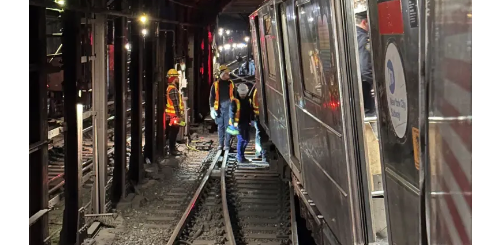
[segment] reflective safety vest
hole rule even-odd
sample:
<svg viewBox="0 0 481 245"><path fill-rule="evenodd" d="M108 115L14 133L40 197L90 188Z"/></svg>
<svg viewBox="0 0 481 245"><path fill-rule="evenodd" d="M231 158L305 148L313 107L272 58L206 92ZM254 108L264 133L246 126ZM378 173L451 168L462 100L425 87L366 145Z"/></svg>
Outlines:
<svg viewBox="0 0 481 245"><path fill-rule="evenodd" d="M253 98L252 96L251 103L252 107L255 114L255 115L259 115L259 109L257 97L257 89L255 89L253 93Z"/></svg>
<svg viewBox="0 0 481 245"><path fill-rule="evenodd" d="M218 89L219 80L215 82L214 81L215 96L214 109L217 111L219 107L219 87ZM229 95L231 102L234 98L234 84L231 80L230 82Z"/></svg>
<svg viewBox="0 0 481 245"><path fill-rule="evenodd" d="M240 101L238 99L234 98L231 98L233 99L231 100L236 102L236 111L234 117L234 122L237 123L239 122L240 114L240 106L241 108ZM229 124L232 125L233 125L232 119L229 119Z"/></svg>
<svg viewBox="0 0 481 245"><path fill-rule="evenodd" d="M167 102L165 110L165 113L171 116L176 116L176 112L175 110L174 103L171 99L169 95L171 90L177 88L173 85L169 85L167 88L166 92ZM182 114L183 108L183 104L182 97L181 93L178 93L179 97L179 109L181 112Z"/></svg>

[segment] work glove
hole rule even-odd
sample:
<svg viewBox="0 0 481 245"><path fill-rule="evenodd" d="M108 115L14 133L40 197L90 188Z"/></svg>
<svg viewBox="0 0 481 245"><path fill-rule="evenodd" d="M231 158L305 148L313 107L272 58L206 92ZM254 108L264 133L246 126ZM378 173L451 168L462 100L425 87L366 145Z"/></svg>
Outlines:
<svg viewBox="0 0 481 245"><path fill-rule="evenodd" d="M212 119L215 119L218 115L215 109L213 108L215 107L211 107L210 110L210 114Z"/></svg>
<svg viewBox="0 0 481 245"><path fill-rule="evenodd" d="M226 132L234 136L239 134L239 132L237 128L232 125L229 125L227 128Z"/></svg>
<svg viewBox="0 0 481 245"><path fill-rule="evenodd" d="M238 128L238 123L236 121L234 124L235 129L236 128Z"/></svg>

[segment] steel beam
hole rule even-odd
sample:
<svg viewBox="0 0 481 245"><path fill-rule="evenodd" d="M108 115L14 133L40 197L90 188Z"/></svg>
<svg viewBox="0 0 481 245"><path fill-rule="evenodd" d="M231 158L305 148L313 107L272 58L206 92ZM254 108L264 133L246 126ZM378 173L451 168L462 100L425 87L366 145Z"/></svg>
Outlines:
<svg viewBox="0 0 481 245"><path fill-rule="evenodd" d="M105 190L107 170L107 116L108 109L107 104L106 57L105 43L106 27L106 16L104 15L97 14L94 26L94 54L96 58L94 62L93 73L93 118L93 143L94 155L93 162L95 170L94 199L93 197L92 204L94 214L105 213L105 199L106 195Z"/></svg>
<svg viewBox="0 0 481 245"><path fill-rule="evenodd" d="M114 150L114 164L112 188L112 202L116 203L125 197L126 175L126 110L127 88L127 79L126 75L127 69L126 63L127 59L127 51L125 47L126 40L125 39L126 27L127 19L122 17L115 19L115 28L114 32L115 37L114 44L114 72L115 94L115 107Z"/></svg>
<svg viewBox="0 0 481 245"><path fill-rule="evenodd" d="M165 94L166 90L165 86L166 82L166 71L165 67L166 47L166 40L167 32L160 32L156 42L158 47L156 54L157 54L157 61L156 63L158 72L156 77L158 85L157 86L157 136L156 140L157 152L158 156L163 157L165 156L165 121L164 117L165 99Z"/></svg>
<svg viewBox="0 0 481 245"><path fill-rule="evenodd" d="M62 14L64 30L62 38L63 48L63 56L64 80L63 84L64 96L64 128L65 156L64 160L65 182L65 208L63 218L62 230L60 238L60 244L76 244L80 243L78 234L79 226L79 210L82 205L81 200L82 162L82 130L81 125L83 120L81 112L82 105L80 103L77 85L81 80L81 35L81 15L77 12L67 10ZM80 114L77 110L80 109Z"/></svg>
<svg viewBox="0 0 481 245"><path fill-rule="evenodd" d="M144 149L145 153L145 157L151 160L151 161L155 161L155 110L154 101L155 93L154 86L155 82L154 77L155 67L156 37L155 35L157 27L152 21L149 26L149 34L145 40L145 51L146 55L145 60L146 60L145 69L145 132L145 145Z"/></svg>
<svg viewBox="0 0 481 245"><path fill-rule="evenodd" d="M44 144L48 139L47 108L46 71L45 72L46 60L46 25L45 8L30 6L29 11L29 47L29 60L30 66L34 65L37 68L29 73L29 142L31 150L29 156L29 216L32 217L40 211L48 208L48 168L48 157L47 144ZM42 244L44 240L48 235L48 217L46 212L34 223L30 226L29 235L30 240L28 244ZM32 148L39 148L33 152Z"/></svg>
<svg viewBox="0 0 481 245"><path fill-rule="evenodd" d="M129 165L129 177L134 183L138 183L141 179L143 165L142 152L142 95L143 73L143 55L144 39L141 32L142 28L140 21L132 21L131 26L131 35L132 39L131 46L130 80L131 98L131 157ZM153 33L149 33L149 35L153 35Z"/></svg>

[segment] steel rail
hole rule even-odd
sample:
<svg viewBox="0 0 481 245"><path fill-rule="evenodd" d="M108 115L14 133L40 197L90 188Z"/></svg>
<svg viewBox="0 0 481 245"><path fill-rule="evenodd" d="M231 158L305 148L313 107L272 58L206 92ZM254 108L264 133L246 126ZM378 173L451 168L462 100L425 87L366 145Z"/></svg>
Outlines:
<svg viewBox="0 0 481 245"><path fill-rule="evenodd" d="M236 245L235 237L233 231L229 213L228 205L227 201L226 184L226 167L229 156L229 151L227 150L223 159L221 167L221 188L223 216L224 216L224 223L227 235L227 239L230 245Z"/></svg>
<svg viewBox="0 0 481 245"><path fill-rule="evenodd" d="M186 223L187 218L193 213L191 212L197 203L198 200L201 193L210 177L217 162L221 155L222 151L223 150L218 150L217 153L213 159L211 164L205 175L200 183L200 184L183 215L172 233L172 234L167 244L168 245L173 245L176 241L176 240L179 236L181 231L184 227Z"/></svg>

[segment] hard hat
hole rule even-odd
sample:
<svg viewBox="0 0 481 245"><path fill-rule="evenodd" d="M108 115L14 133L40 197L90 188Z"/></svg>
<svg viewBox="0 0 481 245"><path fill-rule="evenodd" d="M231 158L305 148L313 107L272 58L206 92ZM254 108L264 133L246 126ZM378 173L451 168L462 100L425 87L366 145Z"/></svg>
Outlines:
<svg viewBox="0 0 481 245"><path fill-rule="evenodd" d="M247 86L248 85L242 84L240 84L237 88L237 90L240 96L246 96L248 94L249 90Z"/></svg>
<svg viewBox="0 0 481 245"><path fill-rule="evenodd" d="M219 68L220 73L225 72L223 71L230 72L230 69L225 65L221 65Z"/></svg>
<svg viewBox="0 0 481 245"><path fill-rule="evenodd" d="M364 12L367 12L367 4L366 0L356 2L354 8L354 12L356 15Z"/></svg>
<svg viewBox="0 0 481 245"><path fill-rule="evenodd" d="M167 73L167 77L175 76L179 76L179 72L178 74L177 70L173 69L170 69Z"/></svg>

